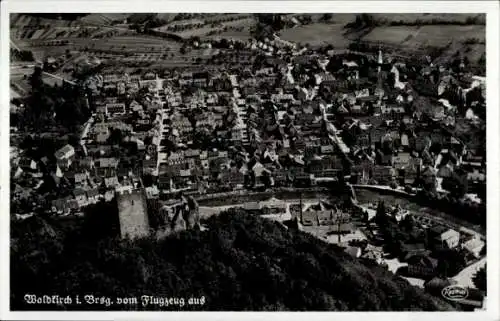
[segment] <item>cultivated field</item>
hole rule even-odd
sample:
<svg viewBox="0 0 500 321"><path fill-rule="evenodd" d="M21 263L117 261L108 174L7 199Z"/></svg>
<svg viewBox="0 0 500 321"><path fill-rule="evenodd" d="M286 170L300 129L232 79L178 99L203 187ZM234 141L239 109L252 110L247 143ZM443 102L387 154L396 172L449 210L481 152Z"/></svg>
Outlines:
<svg viewBox="0 0 500 321"><path fill-rule="evenodd" d="M473 64L477 64L481 58L485 53L485 26L481 25L426 25L422 26L386 26L374 28L370 33L360 39L368 43L385 45L395 49L402 50L409 53L430 47L447 47L435 61L435 63L444 63L450 61L459 55L466 57Z"/></svg>
<svg viewBox="0 0 500 321"><path fill-rule="evenodd" d="M485 34L484 15L466 14L421 14L370 14L374 20L384 25L374 28L373 30L365 29L366 35L360 32L343 28L349 23L355 21L357 14L335 14L327 21L321 21L323 14L308 14L314 23L306 25L301 25L281 31L281 38L303 44L308 43L313 46L324 44L331 44L335 47L345 47L360 35L362 41L398 46L410 49L425 46L444 46L450 42L463 42L473 39L483 44L485 40ZM305 14L291 14L287 16L299 18ZM391 25L391 24L407 23L411 25ZM412 26L417 22L422 25ZM468 22L472 23L468 25L464 25ZM453 22L455 25L447 24ZM473 48L476 50L481 48Z"/></svg>
<svg viewBox="0 0 500 321"><path fill-rule="evenodd" d="M66 20L46 19L47 18L36 17L26 14L11 13L10 18L10 24L11 28L15 28L34 27L36 26L41 27L45 26L56 27L67 27L78 26L81 24L76 20L70 21Z"/></svg>
<svg viewBox="0 0 500 321"><path fill-rule="evenodd" d="M163 52L169 50L179 50L181 46L179 43L165 39L143 36L121 36L104 39L93 40L89 47L105 50L118 49L125 53L130 52L134 53L139 52L151 53L152 52Z"/></svg>
<svg viewBox="0 0 500 321"><path fill-rule="evenodd" d="M155 28L155 31L165 33L173 34L183 38L196 37L202 37L206 36L211 38L222 37L226 38L227 35L235 39L248 39L250 32L250 28L256 24L256 20L249 14L220 14L203 18L200 17L196 18L177 21L173 21L161 27Z"/></svg>
<svg viewBox="0 0 500 321"><path fill-rule="evenodd" d="M428 25L419 27L403 26L391 26L377 27L361 40L372 42L391 43L397 43L404 47L415 48L423 46L441 46L445 45L449 42L464 42L470 39L478 39L480 43L485 41L485 26L477 25L470 25L466 26L458 25Z"/></svg>

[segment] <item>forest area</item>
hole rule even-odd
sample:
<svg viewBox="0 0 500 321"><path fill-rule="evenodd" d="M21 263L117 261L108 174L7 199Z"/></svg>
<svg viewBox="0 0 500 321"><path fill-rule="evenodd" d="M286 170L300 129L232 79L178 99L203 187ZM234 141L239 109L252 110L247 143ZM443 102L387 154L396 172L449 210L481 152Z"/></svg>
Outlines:
<svg viewBox="0 0 500 321"><path fill-rule="evenodd" d="M208 230L188 230L160 240L149 238L133 241L120 239L111 233L115 212L109 209L73 223L36 217L12 223L11 260L11 305L13 309L54 309L49 305L27 305L23 299L25 293L39 294L52 293L75 296L91 293L97 296L132 296L139 297L143 295L189 297L206 297L204 306L185 306L183 310L281 310L300 311L304 310L325 311L419 310L423 311L454 310L451 305L413 286L382 267L361 262L348 256L340 247L325 243L311 235L286 228L281 224L239 211L232 210L210 218L204 223ZM86 309L145 310L140 304L127 306L119 305L104 306L66 305L55 307L62 310ZM160 309L158 305L146 309ZM174 306L163 309L180 309Z"/></svg>

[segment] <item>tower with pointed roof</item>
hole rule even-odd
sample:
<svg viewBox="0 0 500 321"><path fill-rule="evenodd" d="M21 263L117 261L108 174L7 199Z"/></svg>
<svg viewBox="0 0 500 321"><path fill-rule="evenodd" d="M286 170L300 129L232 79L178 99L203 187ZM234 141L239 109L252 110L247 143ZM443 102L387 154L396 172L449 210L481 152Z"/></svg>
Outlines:
<svg viewBox="0 0 500 321"><path fill-rule="evenodd" d="M378 96L379 96L379 105L384 94L382 80L381 68L383 63L383 55L381 49L379 45L378 58L377 62L378 64L378 76L377 87L376 91Z"/></svg>
<svg viewBox="0 0 500 321"><path fill-rule="evenodd" d="M378 71L379 75L381 71L381 66L383 63L383 56L382 51L380 46L379 45L378 58Z"/></svg>

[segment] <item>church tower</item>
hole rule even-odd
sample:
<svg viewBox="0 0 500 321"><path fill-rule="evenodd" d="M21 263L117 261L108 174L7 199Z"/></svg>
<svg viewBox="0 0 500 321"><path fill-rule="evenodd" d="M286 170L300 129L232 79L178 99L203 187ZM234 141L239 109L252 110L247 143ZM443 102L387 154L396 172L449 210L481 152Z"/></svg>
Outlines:
<svg viewBox="0 0 500 321"><path fill-rule="evenodd" d="M379 45L378 58L378 71L379 75L381 71L381 67L383 63L383 55L380 47Z"/></svg>
<svg viewBox="0 0 500 321"><path fill-rule="evenodd" d="M378 73L377 77L378 77L376 92L376 96L380 97L379 98L379 105L381 102L381 100L384 94L383 87L383 81L381 72L381 68L383 63L383 55L381 49L379 45L378 57L377 61L378 67Z"/></svg>

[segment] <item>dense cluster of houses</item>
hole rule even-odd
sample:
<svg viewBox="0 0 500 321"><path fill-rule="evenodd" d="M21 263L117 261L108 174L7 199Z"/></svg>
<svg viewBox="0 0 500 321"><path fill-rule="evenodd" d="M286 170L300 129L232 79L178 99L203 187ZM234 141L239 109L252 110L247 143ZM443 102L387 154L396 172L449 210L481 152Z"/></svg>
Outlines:
<svg viewBox="0 0 500 321"><path fill-rule="evenodd" d="M485 182L485 160L482 151L469 148L446 129L459 117L474 122L478 118L470 114L484 103L484 80L468 75L463 69L459 74L446 68L423 64L418 72L419 82L423 79L434 85L441 100L418 109L415 105L421 100L410 79L415 68L379 53L376 57L350 54L320 53L310 50L271 51L256 48L238 50L238 55L247 57L228 70L209 65L181 70L168 70L163 74L148 72L141 74L98 74L87 78L86 85L93 94L88 98L95 111L83 130L80 144L66 145L45 160L32 159L21 156L14 163L14 178L20 180L29 173L36 184L50 177L55 185L71 191L70 195L52 200L52 208L58 213L80 208L100 198L109 199L119 190L134 188L143 180L148 197L155 197L168 192L204 193L225 190L280 186L310 186L322 181L335 181L349 179L351 183L397 186L418 186L445 191L458 177L467 181L471 193ZM271 42L287 46L276 38Z"/></svg>

